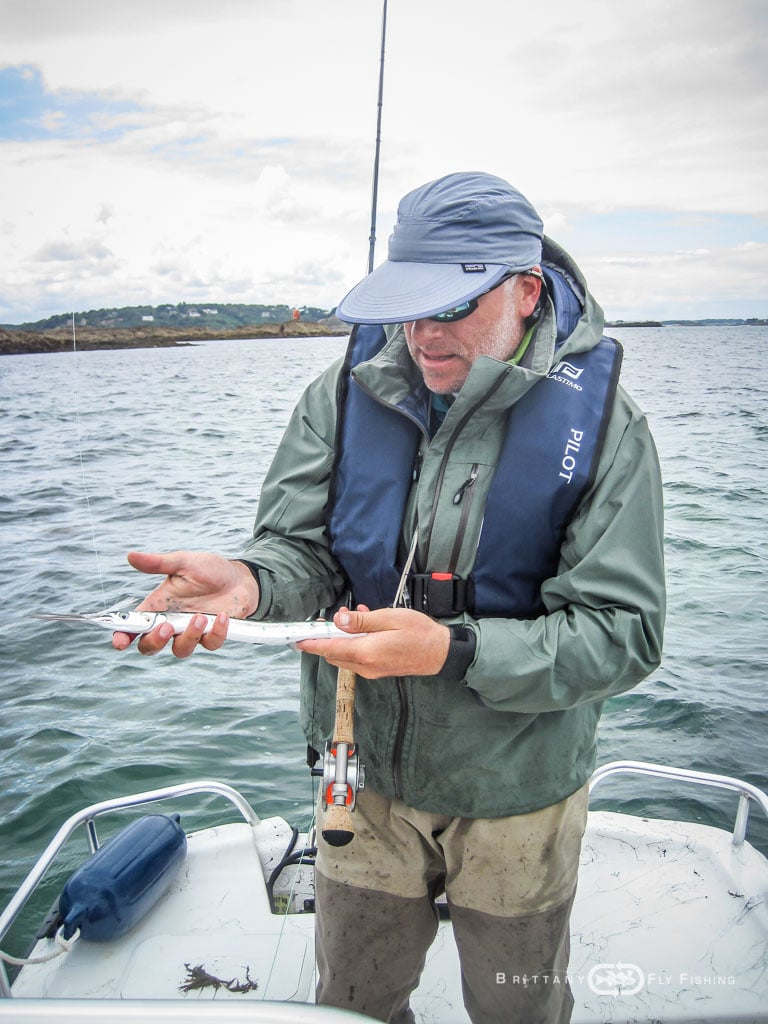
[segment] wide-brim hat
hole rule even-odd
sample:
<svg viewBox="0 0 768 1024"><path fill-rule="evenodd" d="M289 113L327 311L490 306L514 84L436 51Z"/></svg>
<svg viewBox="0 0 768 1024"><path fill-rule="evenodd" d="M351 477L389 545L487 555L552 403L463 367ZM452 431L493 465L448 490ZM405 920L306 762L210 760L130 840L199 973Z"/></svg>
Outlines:
<svg viewBox="0 0 768 1024"><path fill-rule="evenodd" d="M399 204L397 222L389 240L388 259L354 287L339 303L335 316L348 323L397 323L429 317L465 302L494 287L506 275L528 270L541 261L543 224L533 205L504 179L478 172L463 172L445 176L409 192Z"/></svg>

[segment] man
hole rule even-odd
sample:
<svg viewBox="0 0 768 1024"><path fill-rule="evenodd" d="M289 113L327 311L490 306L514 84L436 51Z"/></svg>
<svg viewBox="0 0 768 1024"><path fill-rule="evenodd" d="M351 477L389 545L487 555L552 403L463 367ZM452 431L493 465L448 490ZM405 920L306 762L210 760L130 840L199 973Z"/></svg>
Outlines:
<svg viewBox="0 0 768 1024"><path fill-rule="evenodd" d="M659 663L664 613L661 490L656 454L644 417L617 384L621 349L602 335L603 317L572 260L544 235L533 206L506 182L485 174L461 173L426 184L402 199L386 262L342 299L337 314L356 326L344 366L334 365L307 389L265 479L253 538L244 562L191 553L128 556L137 569L168 574L145 606L221 612L211 635L198 619L173 644L178 656L222 643L228 616L288 619L335 613L335 622L356 637L302 643L302 725L311 746L319 750L334 728L335 665L358 673L356 736L367 784L357 800L355 841L341 849L319 844L317 871L318 1001L399 1023L414 1020L408 1004L437 926L434 897L445 890L461 960L465 1005L474 1024L566 1022L573 1004L566 982L568 928L602 700L636 685ZM138 643L145 654L168 643L163 626Z"/></svg>

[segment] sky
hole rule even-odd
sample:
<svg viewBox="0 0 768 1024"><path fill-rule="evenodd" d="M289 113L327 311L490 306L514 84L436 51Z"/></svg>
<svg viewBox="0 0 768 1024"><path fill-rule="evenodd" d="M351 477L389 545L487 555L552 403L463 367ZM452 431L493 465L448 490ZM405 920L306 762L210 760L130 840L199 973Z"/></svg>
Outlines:
<svg viewBox="0 0 768 1024"><path fill-rule="evenodd" d="M247 302L332 308L367 270L383 0L0 0L0 323L23 323L57 313L138 304ZM389 0L375 263L383 261L399 198L411 189L451 171L482 170L507 178L537 206L548 234L573 255L609 320L768 316L768 2L757 0L551 0L542 5L502 0Z"/></svg>

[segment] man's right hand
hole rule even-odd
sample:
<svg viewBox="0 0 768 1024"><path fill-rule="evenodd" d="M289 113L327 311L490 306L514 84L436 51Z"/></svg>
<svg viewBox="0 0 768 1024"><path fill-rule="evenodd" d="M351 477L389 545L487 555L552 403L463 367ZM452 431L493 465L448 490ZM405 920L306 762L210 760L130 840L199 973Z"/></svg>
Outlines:
<svg viewBox="0 0 768 1024"><path fill-rule="evenodd" d="M209 650L220 648L226 638L229 618L246 618L256 610L259 600L259 589L255 578L245 564L208 552L177 551L165 554L130 552L127 559L133 567L144 573L165 575L164 581L143 600L136 610L215 613L218 617L211 631L203 635L208 621L201 615L193 618L188 628L173 640L173 654L181 658L189 656L199 644ZM140 638L137 647L142 654L154 654L163 649L173 636L173 629L166 622ZM135 638L131 634L116 632L111 641L117 650L125 650Z"/></svg>

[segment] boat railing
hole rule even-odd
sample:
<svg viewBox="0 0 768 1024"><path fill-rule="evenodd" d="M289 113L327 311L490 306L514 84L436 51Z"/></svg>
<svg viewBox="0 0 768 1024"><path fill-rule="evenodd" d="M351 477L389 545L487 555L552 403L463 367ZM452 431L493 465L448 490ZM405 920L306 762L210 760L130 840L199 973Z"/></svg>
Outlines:
<svg viewBox="0 0 768 1024"><path fill-rule="evenodd" d="M257 827L260 819L246 799L236 789L217 781L206 780L185 783L107 800L93 804L77 812L67 819L57 832L22 883L7 906L0 915L0 944L29 899L43 879L65 843L78 828L84 826L91 854L100 848L95 824L96 818L107 813L185 796L204 793L218 795L230 801L250 826ZM10 996L10 988L4 966L0 960L0 998Z"/></svg>
<svg viewBox="0 0 768 1024"><path fill-rule="evenodd" d="M679 781L726 790L736 793L739 799L732 835L732 843L735 848L744 844L750 810L752 803L758 804L768 818L768 794L757 787L737 778L698 770L686 769L646 762L634 761L613 761L598 767L592 774L589 785L590 793L608 777L620 774L630 774L650 776Z"/></svg>

